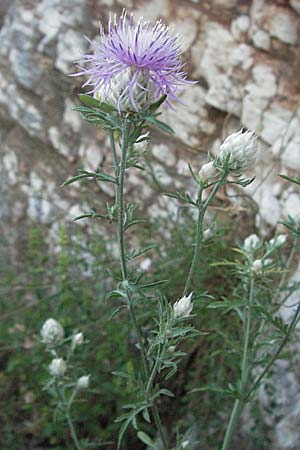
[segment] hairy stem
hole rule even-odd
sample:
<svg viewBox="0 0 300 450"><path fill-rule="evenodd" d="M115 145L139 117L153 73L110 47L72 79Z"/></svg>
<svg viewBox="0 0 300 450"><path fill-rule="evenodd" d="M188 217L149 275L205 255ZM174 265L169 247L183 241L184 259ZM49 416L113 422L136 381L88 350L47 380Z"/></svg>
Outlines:
<svg viewBox="0 0 300 450"><path fill-rule="evenodd" d="M265 368L262 372L254 382L248 394L247 395L246 400L248 400L255 391L260 384L260 383L273 365L274 363L277 359L283 349L290 339L291 335L300 319L300 303L299 303L296 311L292 320L292 321L289 326L285 336L276 352L274 354Z"/></svg>
<svg viewBox="0 0 300 450"><path fill-rule="evenodd" d="M110 135L111 141L113 144L113 154L115 169L115 175L118 179L118 182L116 192L116 204L118 208L117 233L120 257L120 263L123 283L126 288L127 304L132 323L137 336L138 346L141 353L145 378L148 379L150 376L150 369L141 330L137 320L134 308L134 304L127 278L128 272L127 270L124 237L124 178L126 169L126 165L128 146L128 142L130 127L130 122L125 119L123 127L123 136L120 161L117 167L116 162L116 153L114 145L114 139L112 134ZM167 440L163 430L157 406L154 403L151 408L156 427L162 440L164 450L168 450Z"/></svg>
<svg viewBox="0 0 300 450"><path fill-rule="evenodd" d="M71 411L72 404L75 398L77 391L76 387L75 387L69 401L67 399L64 390L57 389L58 394L62 400L64 406L65 412L66 417L70 431L71 437L77 450L82 450L82 447L77 436L77 434L72 420L70 411Z"/></svg>
<svg viewBox="0 0 300 450"><path fill-rule="evenodd" d="M219 179L214 186L205 202L202 202L202 196L203 188L200 184L198 191L197 201L198 209L198 216L196 232L196 236L194 253L192 261L185 286L183 292L183 296L187 294L190 288L191 283L198 263L201 251L203 238L203 227L204 217L207 209L213 199L221 186L223 185L226 179L227 175L227 171L224 171Z"/></svg>

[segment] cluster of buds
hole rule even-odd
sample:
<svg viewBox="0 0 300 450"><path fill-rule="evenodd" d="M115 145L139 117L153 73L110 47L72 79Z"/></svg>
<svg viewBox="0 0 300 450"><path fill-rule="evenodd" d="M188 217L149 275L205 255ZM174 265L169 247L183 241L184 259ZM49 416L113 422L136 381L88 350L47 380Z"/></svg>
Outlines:
<svg viewBox="0 0 300 450"><path fill-rule="evenodd" d="M191 300L193 293L192 293L188 296L183 296L181 299L177 300L173 306L173 311L175 319L176 318L181 318L189 316L191 313L193 308L193 304Z"/></svg>
<svg viewBox="0 0 300 450"><path fill-rule="evenodd" d="M63 328L59 322L51 318L46 320L41 329L42 342L47 345L51 346L51 353L55 355L56 357L52 359L52 360L48 368L50 375L56 378L64 376L67 370L67 363L62 357L58 357L56 351L52 348L59 343L61 343L64 338L65 333ZM73 352L76 348L84 343L84 336L82 332L77 333L73 334L71 342L71 352ZM87 389L89 385L89 381L90 375L84 375L79 378L76 383L76 389Z"/></svg>

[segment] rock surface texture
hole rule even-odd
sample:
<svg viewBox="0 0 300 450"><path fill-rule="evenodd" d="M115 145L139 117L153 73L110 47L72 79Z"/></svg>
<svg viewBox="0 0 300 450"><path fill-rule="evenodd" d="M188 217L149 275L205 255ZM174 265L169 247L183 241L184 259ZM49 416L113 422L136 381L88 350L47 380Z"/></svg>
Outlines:
<svg viewBox="0 0 300 450"><path fill-rule="evenodd" d="M149 151L156 175L163 187L178 189L189 182L187 163L191 163L197 172L208 150L214 152L224 137L243 126L255 130L260 137L261 147L260 158L255 169L256 181L246 190L261 210L255 221L267 231L290 214L300 213L299 190L278 178L278 172L300 176L300 108L299 104L300 82L300 49L299 40L300 18L300 0L122 0L13 0L0 2L0 187L2 199L0 207L2 234L8 244L16 242L22 246L26 237L26 224L39 222L48 226L50 231L60 223L64 223L96 206L111 200L113 193L106 185L94 186L94 205L84 186L74 185L61 189L62 182L76 173L78 168L95 169L100 163L109 172L111 164L106 136L101 130L87 125L71 107L79 103L77 97L83 80L67 77L75 70L73 63L89 46L83 35L93 38L97 36L99 19L105 24L110 11L121 12L123 7L152 20L161 18L184 36L188 76L199 83L185 91L182 99L187 106L164 112L164 118L176 131L176 136L171 138L155 131ZM287 413L274 432L274 450L300 450L300 431L299 412L296 417L291 410L292 422ZM129 176L132 194L155 215L163 213L150 182L140 182L148 176L132 172ZM282 439L283 434L288 434L293 422L290 438ZM77 226L87 227L86 221L81 221ZM281 366L278 374L279 378L284 371Z"/></svg>

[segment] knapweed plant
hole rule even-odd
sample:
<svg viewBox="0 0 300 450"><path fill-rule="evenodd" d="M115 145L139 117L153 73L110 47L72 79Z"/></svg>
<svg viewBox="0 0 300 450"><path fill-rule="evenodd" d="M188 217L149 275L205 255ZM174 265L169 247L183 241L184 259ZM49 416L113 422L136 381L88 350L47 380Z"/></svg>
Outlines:
<svg viewBox="0 0 300 450"><path fill-rule="evenodd" d="M220 449L229 450L237 420L245 404L251 400L294 331L300 315L299 305L289 324L283 323L276 313L295 288L287 285L288 264L292 262L298 238L294 232L293 253L286 259L282 251L288 235L278 234L267 243L253 233L236 250L236 261L216 261L215 265L227 265L239 281L230 297L214 299L193 282L200 266L203 247L219 237L215 229L209 226L206 214L220 189L236 185L243 189L254 180L243 177L246 171L252 168L257 158L258 142L253 132L241 130L227 137L214 158L210 155L207 163L197 170L189 166L194 192L167 192L166 198L172 197L196 211L195 235L192 261L186 269L186 282L174 300L164 296L164 276L159 280L145 282L146 274L138 263L138 258L153 248L154 243L142 248L132 248L126 232L144 224L137 214L138 206L124 196L127 172L144 170L143 162L144 154L138 151L138 143L150 140L150 127L157 127L168 133L173 133L173 129L159 119L161 108L180 104L180 92L185 88L192 88L193 81L188 81L181 58L180 38L159 21L153 26L141 18L135 25L132 17L123 12L120 18L110 19L107 32L101 26L99 42L90 42L94 53L85 55L77 64L79 71L72 76L87 76L84 86L88 87L88 92L79 96L84 105L75 108L88 123L102 127L109 136L113 166L110 173L81 170L79 174L65 182L65 186L80 180L92 179L114 185L116 200L99 211L94 210L77 218L99 218L114 227L119 251L119 271L111 271L115 287L106 298L118 303L113 320L118 320L118 312L126 309L130 322L130 332L140 356L140 363L133 361L134 373L115 370L114 375L135 386L136 402L124 406L124 414L115 419L120 425L117 446L121 449L123 437L129 426L134 428L140 441L153 450L168 450L199 449L201 445L191 441L190 429L168 432L160 409L164 396L174 397L167 384L176 373L180 362L185 355L182 342L206 334L206 330L197 330L194 326L193 306L199 302L209 309L220 309L226 321L233 313L238 316L240 340L230 351L235 355L237 364L235 379L225 380L223 386L201 386L201 379L193 390L200 400L204 390L214 389L232 398L233 409ZM67 416L76 448L81 449L85 446L77 437L70 415L70 408L78 389L89 387L87 375L80 378L68 394L64 380L68 364L52 350L53 358L49 368L52 378L49 386L59 400L59 407ZM41 331L45 344L54 331L61 340L63 331L57 323L48 320ZM148 315L141 317L145 309L152 312Z"/></svg>

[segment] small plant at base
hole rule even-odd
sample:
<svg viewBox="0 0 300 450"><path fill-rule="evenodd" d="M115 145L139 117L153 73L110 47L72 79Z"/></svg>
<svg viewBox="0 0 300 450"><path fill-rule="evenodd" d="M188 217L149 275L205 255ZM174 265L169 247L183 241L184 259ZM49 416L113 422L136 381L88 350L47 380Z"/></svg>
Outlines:
<svg viewBox="0 0 300 450"><path fill-rule="evenodd" d="M71 339L66 338L63 341L64 333L63 327L55 319L48 319L42 327L41 332L43 342L52 356L54 356L48 368L48 371L51 377L44 389L51 394L56 403L56 415L59 413L63 418L67 420L73 442L77 450L83 450L87 447L85 443L79 439L72 419L71 410L77 395L78 391L84 390L89 387L89 375L84 375L77 379L77 381L72 381L72 376L74 376L74 368L71 363L72 356L76 346L83 344L83 333L77 333L73 335ZM54 335L56 339L58 334L60 338L59 341L53 338ZM65 357L58 356L65 352Z"/></svg>

